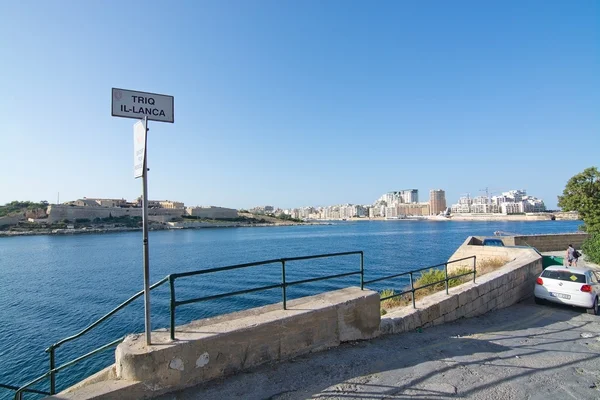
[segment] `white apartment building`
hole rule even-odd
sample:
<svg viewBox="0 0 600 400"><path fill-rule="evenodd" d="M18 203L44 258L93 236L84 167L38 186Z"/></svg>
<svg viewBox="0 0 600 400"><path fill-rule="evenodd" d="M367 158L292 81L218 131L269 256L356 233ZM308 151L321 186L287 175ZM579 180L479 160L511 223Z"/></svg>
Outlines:
<svg viewBox="0 0 600 400"><path fill-rule="evenodd" d="M400 196L402 200L401 202L404 203L418 203L418 190L416 189L409 189L405 190L401 190L400 192Z"/></svg>
<svg viewBox="0 0 600 400"><path fill-rule="evenodd" d="M530 196L524 196L523 199L524 212L529 212L533 213L538 212L543 212L547 209L543 201L534 197Z"/></svg>
<svg viewBox="0 0 600 400"><path fill-rule="evenodd" d="M407 189L404 190L389 192L381 196L376 202L385 202L387 206L391 206L404 203L418 203L418 189Z"/></svg>
<svg viewBox="0 0 600 400"><path fill-rule="evenodd" d="M396 206L392 206L390 207L386 207L385 210L385 217L388 218L394 218L398 217L398 211Z"/></svg>
<svg viewBox="0 0 600 400"><path fill-rule="evenodd" d="M489 198L485 196L479 196L471 199L468 196L460 198L458 203L451 206L451 212L456 214L465 213L496 213L511 214L529 212L544 212L546 208L543 201L532 196L528 196L525 190L511 190L500 195Z"/></svg>
<svg viewBox="0 0 600 400"><path fill-rule="evenodd" d="M505 202L501 204L501 212L504 214L516 214L523 213L523 204L522 202L514 203L509 202Z"/></svg>
<svg viewBox="0 0 600 400"><path fill-rule="evenodd" d="M526 191L524 190L510 190L510 191L502 193L502 195L510 199L512 199L512 202L519 202L523 200L523 197L527 196Z"/></svg>

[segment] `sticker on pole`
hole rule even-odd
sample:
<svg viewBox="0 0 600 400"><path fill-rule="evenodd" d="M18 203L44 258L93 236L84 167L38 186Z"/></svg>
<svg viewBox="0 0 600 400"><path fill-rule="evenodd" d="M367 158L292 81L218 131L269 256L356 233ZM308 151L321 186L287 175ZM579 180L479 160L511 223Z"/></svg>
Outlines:
<svg viewBox="0 0 600 400"><path fill-rule="evenodd" d="M138 178L144 176L144 164L146 152L146 136L147 132L146 127L144 121L139 121L134 124L133 128L134 150L134 178Z"/></svg>
<svg viewBox="0 0 600 400"><path fill-rule="evenodd" d="M174 121L174 97L172 96L143 92L114 88L112 88L111 104L112 106L111 115L113 116L140 119L147 117L148 120L173 123Z"/></svg>

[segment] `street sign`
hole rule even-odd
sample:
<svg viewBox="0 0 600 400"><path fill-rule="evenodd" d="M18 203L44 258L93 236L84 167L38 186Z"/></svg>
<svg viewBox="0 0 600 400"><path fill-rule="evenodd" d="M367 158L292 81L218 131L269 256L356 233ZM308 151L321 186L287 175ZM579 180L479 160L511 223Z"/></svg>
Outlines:
<svg viewBox="0 0 600 400"><path fill-rule="evenodd" d="M112 88L111 105L111 116L131 118L141 120L134 124L133 134L134 144L134 178L142 177L142 197L143 257L144 291L145 333L147 345L151 345L151 326L149 268L148 220L147 149L147 142L148 120L174 123L174 96Z"/></svg>
<svg viewBox="0 0 600 400"><path fill-rule="evenodd" d="M112 116L139 119L144 119L145 116L149 120L174 123L174 97L166 95L112 88Z"/></svg>
<svg viewBox="0 0 600 400"><path fill-rule="evenodd" d="M134 124L133 129L134 151L134 178L138 178L144 176L144 164L146 153L146 133L147 133L145 121L139 121Z"/></svg>

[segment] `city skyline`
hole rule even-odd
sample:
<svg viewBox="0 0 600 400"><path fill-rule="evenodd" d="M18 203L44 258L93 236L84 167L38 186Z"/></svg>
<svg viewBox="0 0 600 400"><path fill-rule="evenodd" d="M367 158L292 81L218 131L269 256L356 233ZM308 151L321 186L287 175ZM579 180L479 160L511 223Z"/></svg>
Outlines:
<svg viewBox="0 0 600 400"><path fill-rule="evenodd" d="M170 196L163 197L162 200L155 200L155 197L149 196L150 201L180 201L187 205L191 204L194 206L221 206L239 209L249 209L264 206L275 206L281 209L295 209L307 207L324 207L344 205L371 205L376 203L378 198L379 199L388 193L394 192L394 190L382 192L385 194L378 196L373 196L377 200L371 201L361 202L343 201L329 204L321 203L286 206L281 206L274 202L268 201L264 203L239 206L228 204L206 203L202 203L195 201L188 201ZM41 201L46 201L51 204L61 204L75 201L79 199L122 199L132 201L141 199L140 195L131 198L124 196L78 196L61 200L58 198L63 196L58 193L56 195L56 201L48 198L33 198L27 199L11 198L9 194L10 200L0 202L1 205L14 201L30 201L34 202ZM445 193L445 199L448 207L454 203L454 199L458 202L463 195L468 195L472 198L484 196L485 192L481 193L482 190L478 191L476 195L469 192L456 191L459 195L455 198L449 198L447 189L441 189ZM429 196L430 191L440 189L441 188L429 189L426 191ZM547 205L549 202L540 196ZM548 209L556 209L556 207L548 207ZM504 191L497 191L498 195ZM411 189L416 190L420 193L420 189ZM428 196L427 200L422 202L430 201ZM490 198L493 196L490 194Z"/></svg>
<svg viewBox="0 0 600 400"><path fill-rule="evenodd" d="M174 95L175 123L151 122L148 141L149 198L172 198L191 204L216 204L240 209L270 203L289 208L305 204L367 203L391 187L412 187L425 194L430 188L445 188L447 199L455 199L470 188L472 195L485 188L526 188L554 208L568 178L597 163L596 148L600 147L600 74L600 3L592 1L523 4L519 2L485 3L480 2L427 4L385 1L379 4L332 2L181 2L165 11L162 2L145 2L145 19L160 22L161 29L144 29L143 36L135 22L139 17L139 4L110 1L100 3L66 0L60 4L8 2L0 15L0 36L6 38L0 47L0 72L3 76L0 125L0 203L23 200L54 202L58 191L65 200L84 196L136 198L141 192L141 183L132 179L132 120L111 117L111 87ZM136 47L122 45L123 38L135 38Z"/></svg>
<svg viewBox="0 0 600 400"><path fill-rule="evenodd" d="M503 202L509 202L514 203L523 200L538 204L546 211L544 200L535 196L529 195L525 189L513 189L503 192L493 192L485 191L485 195L473 196L468 193L458 198L457 203L453 203L447 199L445 189L429 189L429 197L425 200L419 201L418 189L410 189L391 191L386 192L370 203L357 203L347 202L325 205L307 205L291 207L280 207L274 203L255 205L251 207L231 207L240 210L253 210L260 209L267 212L276 210L285 211L304 209L317 209L347 206L375 207L380 206L384 207L405 204L427 204L431 207L430 212L432 216L451 209L455 212L470 212L469 207L462 210L454 210L455 206L464 205L473 205L494 204L494 212L499 212ZM89 197L85 196L76 200L69 200L55 203L49 202L49 204L62 204L82 206L122 207L141 206L141 196L129 201L123 197L112 198L100 197ZM220 207L223 205L188 203L174 199L168 199L158 200L150 198L149 202L150 206L159 206L163 208ZM486 211L474 211L478 212L488 212Z"/></svg>

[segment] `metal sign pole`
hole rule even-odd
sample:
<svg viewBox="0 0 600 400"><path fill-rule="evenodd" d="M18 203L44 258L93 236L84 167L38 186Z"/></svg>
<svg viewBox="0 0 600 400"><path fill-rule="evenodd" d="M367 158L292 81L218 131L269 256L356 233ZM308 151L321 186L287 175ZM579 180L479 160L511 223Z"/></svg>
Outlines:
<svg viewBox="0 0 600 400"><path fill-rule="evenodd" d="M149 260L148 237L148 199L147 176L148 169L147 166L147 140L148 122L147 117L144 117L143 124L146 131L145 140L144 156L142 182L143 186L143 195L142 199L143 213L143 258L144 280L144 298L145 320L145 328L146 344L151 345L151 321L150 304L149 273Z"/></svg>

